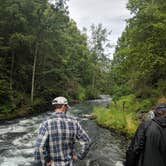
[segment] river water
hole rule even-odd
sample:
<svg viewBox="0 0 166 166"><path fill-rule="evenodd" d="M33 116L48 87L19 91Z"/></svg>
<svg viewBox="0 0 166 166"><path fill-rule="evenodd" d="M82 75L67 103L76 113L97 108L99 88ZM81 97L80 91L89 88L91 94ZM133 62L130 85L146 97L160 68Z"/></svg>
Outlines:
<svg viewBox="0 0 166 166"><path fill-rule="evenodd" d="M91 113L94 106L97 106L102 104L106 105L112 99L107 97L108 98L99 99L95 100L87 101L83 103L75 105L70 109L69 113L77 117L83 127L88 133L91 138L93 143L91 147L90 151L87 156L83 161L76 162L76 166L115 166L116 161L123 161L125 156L125 152L128 141L122 136L116 134L100 127L96 124L94 120L89 120L86 115ZM34 147L38 131L39 126L44 119L53 113L51 111L49 112L40 114L40 115L27 118L24 118L6 122L0 125L0 166L33 166L33 159Z"/></svg>

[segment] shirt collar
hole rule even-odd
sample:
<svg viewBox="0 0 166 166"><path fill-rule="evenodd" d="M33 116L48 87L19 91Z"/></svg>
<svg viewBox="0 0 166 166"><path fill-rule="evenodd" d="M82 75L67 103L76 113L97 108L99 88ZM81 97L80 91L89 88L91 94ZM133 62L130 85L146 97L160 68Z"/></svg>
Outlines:
<svg viewBox="0 0 166 166"><path fill-rule="evenodd" d="M52 114L59 115L66 115L66 112L55 112Z"/></svg>

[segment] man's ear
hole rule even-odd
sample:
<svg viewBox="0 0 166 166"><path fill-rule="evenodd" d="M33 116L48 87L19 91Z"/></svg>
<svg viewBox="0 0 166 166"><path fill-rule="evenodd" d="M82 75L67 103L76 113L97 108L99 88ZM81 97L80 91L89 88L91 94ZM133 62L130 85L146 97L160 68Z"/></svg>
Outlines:
<svg viewBox="0 0 166 166"><path fill-rule="evenodd" d="M66 107L63 103L62 108L64 111Z"/></svg>

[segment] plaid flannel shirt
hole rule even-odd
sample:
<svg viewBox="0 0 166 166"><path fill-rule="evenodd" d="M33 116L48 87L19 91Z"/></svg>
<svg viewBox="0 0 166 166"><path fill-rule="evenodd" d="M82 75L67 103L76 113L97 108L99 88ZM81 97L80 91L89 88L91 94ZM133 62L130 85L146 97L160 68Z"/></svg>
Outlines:
<svg viewBox="0 0 166 166"><path fill-rule="evenodd" d="M82 128L77 120L73 117L69 116L64 113L54 113L51 117L44 121L40 127L38 136L35 148L35 161L36 165L43 166L45 166L48 161L52 161L52 166L73 166L72 156L75 154L77 155L78 159L82 160L85 156L89 150L90 144L90 140L88 136L84 130ZM81 145L81 150L76 153L74 150L74 144L77 139Z"/></svg>

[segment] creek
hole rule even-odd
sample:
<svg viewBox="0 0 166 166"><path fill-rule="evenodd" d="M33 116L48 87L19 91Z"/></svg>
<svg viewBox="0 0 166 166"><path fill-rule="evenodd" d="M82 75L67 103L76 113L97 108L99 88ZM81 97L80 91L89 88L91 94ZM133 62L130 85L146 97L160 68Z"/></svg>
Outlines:
<svg viewBox="0 0 166 166"><path fill-rule="evenodd" d="M87 132L92 140L93 143L89 152L86 158L82 161L75 162L77 166L115 166L116 161L124 161L125 153L128 142L126 138L109 130L100 127L96 124L94 120L89 120L88 116L92 111L94 106L98 106L101 105L106 106L111 99L111 98L106 96L99 99L86 101L79 104L73 105L69 111L69 113L77 117L83 127ZM0 166L33 166L33 160L34 147L39 127L43 120L52 114L52 111L48 111L48 112L35 116L23 118L5 122L5 123L0 125Z"/></svg>

